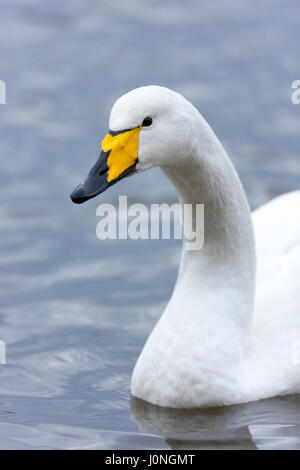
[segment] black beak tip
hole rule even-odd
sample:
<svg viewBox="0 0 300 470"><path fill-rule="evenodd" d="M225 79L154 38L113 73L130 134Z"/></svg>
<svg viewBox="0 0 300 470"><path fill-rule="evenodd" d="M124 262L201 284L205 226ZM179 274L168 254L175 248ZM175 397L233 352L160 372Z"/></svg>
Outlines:
<svg viewBox="0 0 300 470"><path fill-rule="evenodd" d="M84 191L81 186L78 186L71 192L70 197L73 203L78 204L80 204L88 200L89 198L90 197L86 197Z"/></svg>

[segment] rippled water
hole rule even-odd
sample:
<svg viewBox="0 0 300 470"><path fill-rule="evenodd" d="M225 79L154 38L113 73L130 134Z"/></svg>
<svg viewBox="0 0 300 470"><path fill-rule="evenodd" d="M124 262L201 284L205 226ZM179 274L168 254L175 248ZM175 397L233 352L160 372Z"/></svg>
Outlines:
<svg viewBox="0 0 300 470"><path fill-rule="evenodd" d="M175 192L158 169L117 184L102 196L82 206L71 205L68 194L81 180L97 157L101 140L107 127L109 109L116 98L125 91L144 84L163 84L181 92L201 110L225 145L239 171L253 208L274 196L300 186L299 130L300 126L300 107L291 103L291 82L299 78L299 2L278 0L243 2L233 0L180 2L172 0L139 2L134 0L50 2L2 0L0 22L0 78L7 84L7 105L0 106L1 216L1 278L0 338L7 343L7 364L0 366L0 448L7 448L261 448L300 448L299 397L285 397L216 410L180 411L158 408L130 398L129 385L132 368L144 342L172 292L180 251L180 243L173 241L99 241L95 236L97 204L104 201L116 202L119 193L128 194L130 201L175 201Z"/></svg>

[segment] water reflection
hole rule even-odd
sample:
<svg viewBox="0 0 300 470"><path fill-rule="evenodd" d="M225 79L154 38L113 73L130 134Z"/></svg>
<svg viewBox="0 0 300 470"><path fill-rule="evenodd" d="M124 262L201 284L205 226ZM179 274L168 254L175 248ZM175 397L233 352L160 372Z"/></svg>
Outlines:
<svg viewBox="0 0 300 470"><path fill-rule="evenodd" d="M142 432L159 436L164 436L168 445L173 449L238 449L299 448L300 442L300 426L294 423L299 419L300 403L300 396L289 396L254 402L243 405L217 408L188 410L166 408L155 406L134 397L131 398L131 417L138 425Z"/></svg>

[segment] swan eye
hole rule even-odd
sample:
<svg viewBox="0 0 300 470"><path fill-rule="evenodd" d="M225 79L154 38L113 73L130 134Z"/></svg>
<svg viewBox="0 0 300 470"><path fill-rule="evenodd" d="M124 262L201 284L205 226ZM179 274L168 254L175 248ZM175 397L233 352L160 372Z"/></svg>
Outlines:
<svg viewBox="0 0 300 470"><path fill-rule="evenodd" d="M142 125L144 127L148 127L152 125L153 121L152 117L149 116L147 117L143 120Z"/></svg>

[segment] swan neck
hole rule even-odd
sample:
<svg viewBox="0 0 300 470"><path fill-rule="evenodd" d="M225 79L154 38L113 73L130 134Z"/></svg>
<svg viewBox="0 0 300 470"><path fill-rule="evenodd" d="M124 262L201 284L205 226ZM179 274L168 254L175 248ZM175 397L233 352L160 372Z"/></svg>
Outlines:
<svg viewBox="0 0 300 470"><path fill-rule="evenodd" d="M194 319L195 313L206 321L208 315L215 320L215 328L220 318L232 317L232 333L236 334L238 343L243 341L250 326L253 311L255 280L255 247L251 214L241 182L228 156L212 130L208 126L205 150L200 143L193 152L180 167L166 167L162 169L175 187L181 204L204 204L204 226L197 227L195 217L196 211L193 207L193 225L198 230L204 230L204 244L201 250L188 250L184 241L178 277L171 301L167 309L169 315L173 305L179 305L182 299L185 303L185 321ZM178 309L174 308L175 315L178 315ZM188 296L191 300L185 301Z"/></svg>

